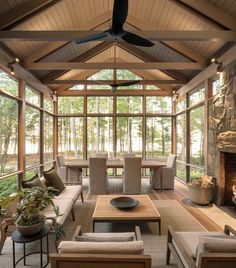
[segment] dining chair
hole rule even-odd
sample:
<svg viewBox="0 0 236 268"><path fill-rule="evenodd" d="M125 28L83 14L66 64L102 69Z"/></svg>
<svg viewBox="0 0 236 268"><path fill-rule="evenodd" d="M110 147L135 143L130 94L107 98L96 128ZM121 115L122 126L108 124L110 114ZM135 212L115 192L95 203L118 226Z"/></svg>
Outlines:
<svg viewBox="0 0 236 268"><path fill-rule="evenodd" d="M124 160L124 167L123 186L123 192L126 194L140 194L141 192L141 169L142 159L139 157L125 157Z"/></svg>
<svg viewBox="0 0 236 268"><path fill-rule="evenodd" d="M68 168L68 181L66 181L66 174L65 159L63 155L61 154L57 155L56 156L56 163L57 171L59 175L63 181L64 182L66 182L78 184L82 184L82 169L77 167L72 167Z"/></svg>
<svg viewBox="0 0 236 268"><path fill-rule="evenodd" d="M151 169L150 173L152 182L152 185L154 189L174 189L174 178L176 174L176 155L170 154L167 159L167 162L165 167L155 168Z"/></svg>
<svg viewBox="0 0 236 268"><path fill-rule="evenodd" d="M107 160L108 156L108 152L97 152L95 155L95 157L100 158L106 158Z"/></svg>
<svg viewBox="0 0 236 268"><path fill-rule="evenodd" d="M107 168L106 163L107 159L106 158L96 157L90 157L89 160L89 193L92 194L106 194L107 192Z"/></svg>
<svg viewBox="0 0 236 268"><path fill-rule="evenodd" d="M128 157L135 157L135 153L123 153L123 158Z"/></svg>

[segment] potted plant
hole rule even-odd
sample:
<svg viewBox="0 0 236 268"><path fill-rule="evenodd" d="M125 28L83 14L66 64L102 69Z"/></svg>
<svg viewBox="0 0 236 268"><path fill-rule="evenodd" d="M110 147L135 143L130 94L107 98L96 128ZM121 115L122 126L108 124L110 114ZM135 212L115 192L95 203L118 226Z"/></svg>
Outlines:
<svg viewBox="0 0 236 268"><path fill-rule="evenodd" d="M15 221L18 231L22 233L22 235L31 235L35 234L40 231L42 227L46 220L45 216L43 215L42 210L48 206L48 205L52 205L54 209L57 218L60 215L58 207L55 206L53 200L53 188L46 190L40 187L33 187L31 188L26 188L19 191L13 195L7 197L0 200L0 220L7 216L7 208L11 202L17 198L18 200L15 213L12 217ZM55 218L52 222L53 226L52 226L57 240L61 239L64 234L62 227L57 224Z"/></svg>
<svg viewBox="0 0 236 268"><path fill-rule="evenodd" d="M212 181L213 177L205 175L204 176L192 178L191 183L186 184L188 185L189 196L192 202L199 205L207 205L211 202L212 198L212 192L214 185Z"/></svg>

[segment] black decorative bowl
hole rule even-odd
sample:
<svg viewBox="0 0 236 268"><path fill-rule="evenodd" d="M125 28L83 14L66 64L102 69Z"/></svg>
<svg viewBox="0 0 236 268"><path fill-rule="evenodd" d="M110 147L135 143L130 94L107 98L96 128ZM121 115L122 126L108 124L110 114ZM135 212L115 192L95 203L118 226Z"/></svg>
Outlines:
<svg viewBox="0 0 236 268"><path fill-rule="evenodd" d="M130 197L122 196L120 197L118 197L110 200L110 204L119 209L128 209L136 207L139 203L139 201Z"/></svg>

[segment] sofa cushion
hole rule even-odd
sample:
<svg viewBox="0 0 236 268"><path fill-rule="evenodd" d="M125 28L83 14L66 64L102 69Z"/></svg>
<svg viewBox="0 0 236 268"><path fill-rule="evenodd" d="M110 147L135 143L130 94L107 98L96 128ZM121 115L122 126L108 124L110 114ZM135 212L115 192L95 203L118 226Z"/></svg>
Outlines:
<svg viewBox="0 0 236 268"><path fill-rule="evenodd" d="M58 249L60 254L61 253L83 253L104 254L142 254L144 249L144 245L143 241L139 241L121 242L123 243L117 242L90 242L68 241L62 241L59 245Z"/></svg>
<svg viewBox="0 0 236 268"><path fill-rule="evenodd" d="M58 174L54 168L54 167L46 171L44 171L42 172L48 186L54 187L57 191L56 195L60 194L60 193L65 187L63 182Z"/></svg>
<svg viewBox="0 0 236 268"><path fill-rule="evenodd" d="M60 195L56 196L55 195L55 199L65 199L69 198L73 200L75 202L78 198L82 191L82 185L68 185L70 186L66 186L60 193Z"/></svg>
<svg viewBox="0 0 236 268"><path fill-rule="evenodd" d="M229 236L225 237L225 235L218 236L214 236L204 235L199 238L199 242L197 250L197 257L196 264L197 266L200 260L200 254L203 253L236 253L236 241L235 236Z"/></svg>
<svg viewBox="0 0 236 268"><path fill-rule="evenodd" d="M32 179L27 180L23 180L21 183L22 187L25 188L40 187L44 188L43 187L43 186L37 173L36 175L31 178Z"/></svg>
<svg viewBox="0 0 236 268"><path fill-rule="evenodd" d="M81 236L76 236L75 239L76 241L93 242L126 242L135 240L135 234L133 233L83 233L83 235Z"/></svg>
<svg viewBox="0 0 236 268"><path fill-rule="evenodd" d="M71 199L54 199L53 201L55 205L59 207L60 216L57 217L57 223L61 225L62 225L69 214L73 206L73 200ZM56 215L53 207L51 206L53 205L48 205L43 211L43 215L47 216L45 217L48 218L56 218Z"/></svg>

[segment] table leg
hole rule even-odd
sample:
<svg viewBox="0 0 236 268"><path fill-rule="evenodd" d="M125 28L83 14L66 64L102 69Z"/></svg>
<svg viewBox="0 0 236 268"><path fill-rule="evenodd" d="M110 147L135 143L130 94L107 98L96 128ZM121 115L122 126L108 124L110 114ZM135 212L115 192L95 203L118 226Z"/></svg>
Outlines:
<svg viewBox="0 0 236 268"><path fill-rule="evenodd" d="M43 254L42 241L42 237L40 240L40 262L41 266L39 267L43 268Z"/></svg>
<svg viewBox="0 0 236 268"><path fill-rule="evenodd" d="M92 232L96 231L95 230L95 221L93 219L93 223Z"/></svg>
<svg viewBox="0 0 236 268"><path fill-rule="evenodd" d="M47 265L49 262L49 242L48 233L46 237L47 247Z"/></svg>
<svg viewBox="0 0 236 268"><path fill-rule="evenodd" d="M66 182L68 182L68 167L66 167Z"/></svg>
<svg viewBox="0 0 236 268"><path fill-rule="evenodd" d="M161 236L161 218L159 221L159 236Z"/></svg>
<svg viewBox="0 0 236 268"><path fill-rule="evenodd" d="M13 268L15 268L15 242L13 241L12 240L13 244Z"/></svg>
<svg viewBox="0 0 236 268"><path fill-rule="evenodd" d="M26 254L25 243L23 243L23 251L24 261L24 265L26 265Z"/></svg>

